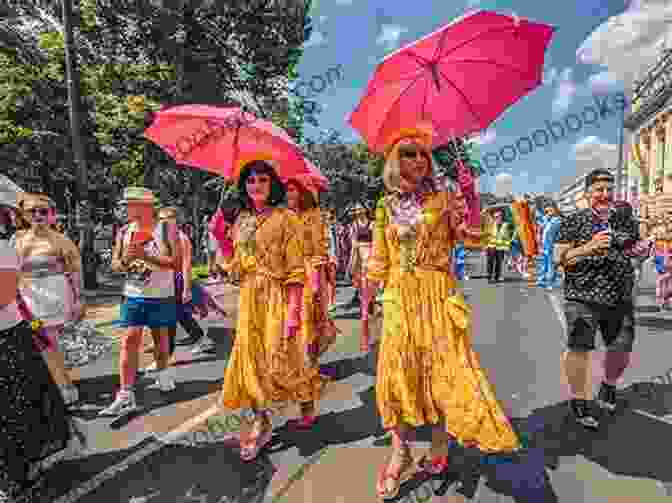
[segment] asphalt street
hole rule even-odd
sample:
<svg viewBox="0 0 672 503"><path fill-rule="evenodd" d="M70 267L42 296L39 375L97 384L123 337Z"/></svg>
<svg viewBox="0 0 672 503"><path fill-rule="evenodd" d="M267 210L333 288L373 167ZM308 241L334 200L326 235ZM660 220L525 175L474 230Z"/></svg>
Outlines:
<svg viewBox="0 0 672 503"><path fill-rule="evenodd" d="M229 341L221 338L218 353L193 362L186 350L177 357L185 362L178 366L178 389L168 400L157 391L147 390L141 397L146 408L138 419L110 428L110 420L96 419L94 412L112 397L117 364L113 355L83 370L81 385L85 412L81 413L92 449L83 457L54 466L48 477L57 486L46 501L95 503L120 502L322 502L376 502L373 490L377 471L389 453L389 442L380 428L375 402L375 355L365 356L358 352L359 341L357 312L338 310L338 323L344 334L328 357L336 373L321 407L322 415L315 431L298 433L287 430L280 419L271 447L253 464L240 463L236 451L220 437L195 431L165 445L155 439L213 404L223 376ZM474 451L456 448L451 453L455 470L450 480L429 482L417 480L405 486L399 501L422 501L432 483L434 489L453 481L445 495L433 497L432 501L605 503L670 501L663 484L672 486L672 468L665 462L672 431L666 416L672 412L672 384L668 382L646 383L652 376L665 375L670 366L668 332L658 327L639 327L634 362L626 377L622 397L624 408L606 421L601 432L587 433L567 420L567 392L559 365L565 336L558 312L562 297L512 280L492 287L482 279L469 279L464 290L474 310L473 343L505 409L527 448L515 459L483 457ZM428 445L427 431L419 430L414 444L420 451ZM70 487L82 486L81 495L62 496ZM341 288L338 297L343 301L351 296L351 289ZM81 486L98 473L100 481ZM599 384L600 372L594 372L595 385ZM594 355L598 370L601 352Z"/></svg>

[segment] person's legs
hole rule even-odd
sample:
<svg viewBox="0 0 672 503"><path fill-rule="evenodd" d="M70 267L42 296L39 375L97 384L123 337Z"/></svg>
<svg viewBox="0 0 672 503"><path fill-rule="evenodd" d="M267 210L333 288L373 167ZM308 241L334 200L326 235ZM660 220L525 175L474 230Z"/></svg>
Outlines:
<svg viewBox="0 0 672 503"><path fill-rule="evenodd" d="M377 485L377 492L379 496L385 499L392 499L397 496L401 485L412 477L415 471L415 464L411 455L408 436L408 428L403 424L391 429L392 447L392 455L379 474Z"/></svg>
<svg viewBox="0 0 672 503"><path fill-rule="evenodd" d="M503 250L496 250L495 257L495 281L500 282L502 279L502 272L504 260L506 252Z"/></svg>
<svg viewBox="0 0 672 503"><path fill-rule="evenodd" d="M613 412L616 408L616 386L630 363L630 357L634 344L635 333L634 328L634 307L632 303L627 303L615 308L605 309L603 317L600 321L600 327L607 350L603 364L605 377L597 397L597 403L603 408Z"/></svg>
<svg viewBox="0 0 672 503"><path fill-rule="evenodd" d="M593 430L599 428L599 423L589 403L591 395L590 391L591 386L590 379L590 352L595 349L595 333L597 329L594 309L590 306L579 302L567 301L565 307L568 331L568 350L565 356L563 364L571 393L570 406L571 410L577 422L584 426Z"/></svg>
<svg viewBox="0 0 672 503"><path fill-rule="evenodd" d="M49 327L45 330L51 346L42 353L51 374L54 380L61 390L66 404L70 404L76 402L78 398L77 388L73 384L67 371L65 365L65 354L59 349L58 339L62 336L63 332L62 327Z"/></svg>
<svg viewBox="0 0 672 503"><path fill-rule="evenodd" d="M486 250L487 258L487 269L488 281L492 282L495 278L495 264L496 252L494 248L489 248Z"/></svg>
<svg viewBox="0 0 672 503"><path fill-rule="evenodd" d="M172 391L175 389L174 372L175 368L170 365L171 347L171 334L175 334L177 322L177 306L174 299L162 299L153 301L148 306L148 325L151 331L155 348L159 348L156 354L157 369L158 373L157 379L157 383L162 391Z"/></svg>

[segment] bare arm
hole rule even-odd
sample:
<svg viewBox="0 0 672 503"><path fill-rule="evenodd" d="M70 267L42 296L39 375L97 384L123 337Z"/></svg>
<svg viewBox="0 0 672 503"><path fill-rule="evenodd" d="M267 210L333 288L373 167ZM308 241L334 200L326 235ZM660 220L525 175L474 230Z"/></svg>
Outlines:
<svg viewBox="0 0 672 503"><path fill-rule="evenodd" d="M126 268L121 255L123 239L123 235L120 231L115 238L112 255L111 267L114 272L125 272Z"/></svg>

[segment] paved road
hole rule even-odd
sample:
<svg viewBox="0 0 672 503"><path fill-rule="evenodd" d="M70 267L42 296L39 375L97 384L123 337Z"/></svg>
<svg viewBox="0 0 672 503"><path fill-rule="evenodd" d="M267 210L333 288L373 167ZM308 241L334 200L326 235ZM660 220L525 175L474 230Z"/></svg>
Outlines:
<svg viewBox="0 0 672 503"><path fill-rule="evenodd" d="M623 397L633 410L624 411L608 421L602 433L588 434L566 421L566 389L560 377L560 359L565 337L553 303L559 301L544 291L514 281L491 287L479 279L467 281L466 293L474 308L475 331L472 339L507 411L529 448L518 460L483 459L470 451L454 450L455 482L444 497L435 496L433 501L526 502L596 503L669 501L660 482L672 483L672 468L661 461L668 450L671 427L664 417L672 411L672 388L669 383L632 388L631 384L666 372L670 366L668 334L656 327L640 327L633 367L628 373ZM389 452L376 412L372 358L359 355L355 313L341 312L339 324L346 334L330 356L338 373L321 405L323 413L316 431L298 434L287 431L281 424L269 451L255 463L246 466L239 461L234 450L213 436L207 437L202 428L166 446L156 441L151 434L170 431L163 423L178 424L210 406L221 381L227 348L210 360L180 367L180 386L172 402L191 403L191 409L169 404L157 393L148 390L145 400L153 410L137 422L121 426L115 438L106 424L88 418L93 437L99 434L95 454L54 467L50 479L61 482L65 479L73 485L105 471L107 480L77 500L84 503L133 502L319 502L375 502L373 487L375 474ZM115 362L111 359L82 379L92 391L83 393L87 404L103 400L98 390L110 388ZM416 481L407 487L400 501L422 501L431 482ZM415 447L419 450L427 447L427 431L417 431ZM107 364L110 370L101 378L101 367ZM351 293L343 288L339 293L342 299Z"/></svg>

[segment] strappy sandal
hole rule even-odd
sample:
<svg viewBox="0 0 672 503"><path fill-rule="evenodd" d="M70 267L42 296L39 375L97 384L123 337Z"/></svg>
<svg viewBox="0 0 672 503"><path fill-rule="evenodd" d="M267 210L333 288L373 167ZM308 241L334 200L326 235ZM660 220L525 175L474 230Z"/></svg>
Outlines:
<svg viewBox="0 0 672 503"><path fill-rule="evenodd" d="M450 466L448 455L442 455L432 456L428 454L420 459L417 464L418 471L425 473L432 476L436 476L441 475L447 471Z"/></svg>
<svg viewBox="0 0 672 503"><path fill-rule="evenodd" d="M311 404L304 409L303 404L301 413L302 415L300 419L291 419L287 421L287 427L292 430L299 431L311 430L317 421L317 416L315 413L314 404ZM307 412L313 412L311 413L305 413Z"/></svg>
<svg viewBox="0 0 672 503"><path fill-rule="evenodd" d="M247 462L255 460L259 454L260 451L270 442L273 433L271 424L268 423L266 418L264 418L265 425L263 431L256 435L252 435L247 433L241 434L240 441L240 456L242 461Z"/></svg>
<svg viewBox="0 0 672 503"><path fill-rule="evenodd" d="M379 473L377 485L377 493L379 498L383 500L389 500L397 498L399 494L401 486L413 478L417 474L416 464L408 450L403 450L403 460L400 468L396 472L391 472L390 467L394 458L394 454L390 458ZM388 481L393 481L394 486L390 489L388 486Z"/></svg>

